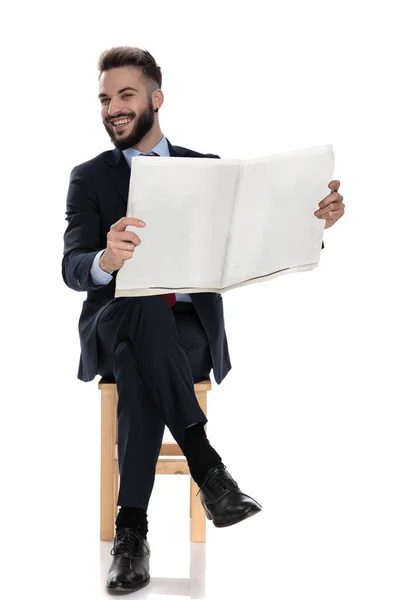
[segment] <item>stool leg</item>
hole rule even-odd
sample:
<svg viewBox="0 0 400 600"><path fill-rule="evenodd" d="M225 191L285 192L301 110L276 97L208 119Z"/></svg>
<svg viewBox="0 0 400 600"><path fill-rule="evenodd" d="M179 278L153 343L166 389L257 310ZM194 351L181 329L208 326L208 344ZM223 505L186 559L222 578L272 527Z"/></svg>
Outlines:
<svg viewBox="0 0 400 600"><path fill-rule="evenodd" d="M118 503L119 482L119 477L118 462L119 461L115 460L114 475L114 504L115 508L114 513L115 518L116 518L119 511L118 508L117 501Z"/></svg>
<svg viewBox="0 0 400 600"><path fill-rule="evenodd" d="M115 395L113 390L105 387L101 389L101 471L100 494L100 539L103 541L111 541L114 537L115 494L115 448L116 440Z"/></svg>
<svg viewBox="0 0 400 600"><path fill-rule="evenodd" d="M199 489L195 481L191 478L190 484L191 492L191 512L192 516L191 533L191 542L206 542L206 516L203 508L200 501L200 497L197 493Z"/></svg>
<svg viewBox="0 0 400 600"><path fill-rule="evenodd" d="M118 435L117 411L118 399L118 395L116 391L114 396L115 408L115 450L114 473L114 490L115 518L117 517L118 511L118 506L119 480L119 469L117 449Z"/></svg>
<svg viewBox="0 0 400 600"><path fill-rule="evenodd" d="M191 476L190 487L190 513L192 521L191 524L191 542L206 542L206 516L200 501L200 497L197 493L199 488ZM196 395L199 404L205 415L207 415L207 392L198 392ZM207 428L205 424L205 432Z"/></svg>

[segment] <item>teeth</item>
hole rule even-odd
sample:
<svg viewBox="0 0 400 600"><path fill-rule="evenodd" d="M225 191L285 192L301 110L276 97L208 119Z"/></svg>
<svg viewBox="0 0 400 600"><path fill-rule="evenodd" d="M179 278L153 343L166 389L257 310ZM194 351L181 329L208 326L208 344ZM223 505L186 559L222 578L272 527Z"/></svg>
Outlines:
<svg viewBox="0 0 400 600"><path fill-rule="evenodd" d="M127 123L129 123L131 119L124 119L122 120L114 121L113 125L115 126Z"/></svg>

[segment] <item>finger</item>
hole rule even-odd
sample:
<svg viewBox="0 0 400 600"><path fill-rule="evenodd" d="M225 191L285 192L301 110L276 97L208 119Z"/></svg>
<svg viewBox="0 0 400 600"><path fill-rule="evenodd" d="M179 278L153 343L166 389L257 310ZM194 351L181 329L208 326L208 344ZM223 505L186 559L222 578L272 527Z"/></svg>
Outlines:
<svg viewBox="0 0 400 600"><path fill-rule="evenodd" d="M121 251L120 256L123 260L126 260L132 257L133 253L133 251Z"/></svg>
<svg viewBox="0 0 400 600"><path fill-rule="evenodd" d="M118 251L126 251L133 252L136 246L134 243L120 241L110 242L110 248L113 252Z"/></svg>
<svg viewBox="0 0 400 600"><path fill-rule="evenodd" d="M323 208L333 202L339 202L339 203L343 202L343 196L337 192L332 192L331 194L326 197L319 203L319 208Z"/></svg>
<svg viewBox="0 0 400 600"><path fill-rule="evenodd" d="M135 233L134 236L132 240L126 240L122 238L117 239L118 243L133 244L134 246L138 246L141 242L141 240Z"/></svg>
<svg viewBox="0 0 400 600"><path fill-rule="evenodd" d="M121 232L114 232L115 239L119 239L119 240L128 242L132 242L138 245L141 241L138 235L134 232L127 230L125 230Z"/></svg>
<svg viewBox="0 0 400 600"><path fill-rule="evenodd" d="M328 186L331 190L336 191L338 190L341 184L339 180L332 180L328 185Z"/></svg>
<svg viewBox="0 0 400 600"><path fill-rule="evenodd" d="M111 226L110 230L123 231L128 226L137 226L142 227L146 225L142 220L135 218L131 218L125 217L123 218L122 218L117 222Z"/></svg>
<svg viewBox="0 0 400 600"><path fill-rule="evenodd" d="M339 211L340 210L344 209L344 204L340 203L332 203L322 209L318 210L314 213L317 217L319 217L323 216L329 212Z"/></svg>
<svg viewBox="0 0 400 600"><path fill-rule="evenodd" d="M141 242L141 240L137 234L133 232L125 230L121 231L114 230L110 230L107 234L107 240L110 242L130 242L136 244L134 245L139 245Z"/></svg>
<svg viewBox="0 0 400 600"><path fill-rule="evenodd" d="M321 216L317 217L319 218L327 220L331 220L336 221L341 217L344 215L344 209L342 209L340 210L330 211Z"/></svg>

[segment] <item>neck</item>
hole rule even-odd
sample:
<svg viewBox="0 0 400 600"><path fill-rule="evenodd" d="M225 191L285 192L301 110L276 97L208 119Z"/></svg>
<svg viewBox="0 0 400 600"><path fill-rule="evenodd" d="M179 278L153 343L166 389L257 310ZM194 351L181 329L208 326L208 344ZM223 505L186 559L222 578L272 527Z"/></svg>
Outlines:
<svg viewBox="0 0 400 600"><path fill-rule="evenodd" d="M141 153L146 153L152 150L161 140L163 136L159 124L155 123L151 130L142 138L138 144L133 147Z"/></svg>

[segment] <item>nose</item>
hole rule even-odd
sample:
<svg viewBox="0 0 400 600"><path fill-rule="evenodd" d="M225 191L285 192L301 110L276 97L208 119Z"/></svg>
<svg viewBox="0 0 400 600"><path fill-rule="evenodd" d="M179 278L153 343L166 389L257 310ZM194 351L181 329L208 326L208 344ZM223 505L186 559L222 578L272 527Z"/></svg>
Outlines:
<svg viewBox="0 0 400 600"><path fill-rule="evenodd" d="M117 115L121 112L121 103L118 98L117 99L111 100L110 100L107 112L107 116L109 117L113 117Z"/></svg>

